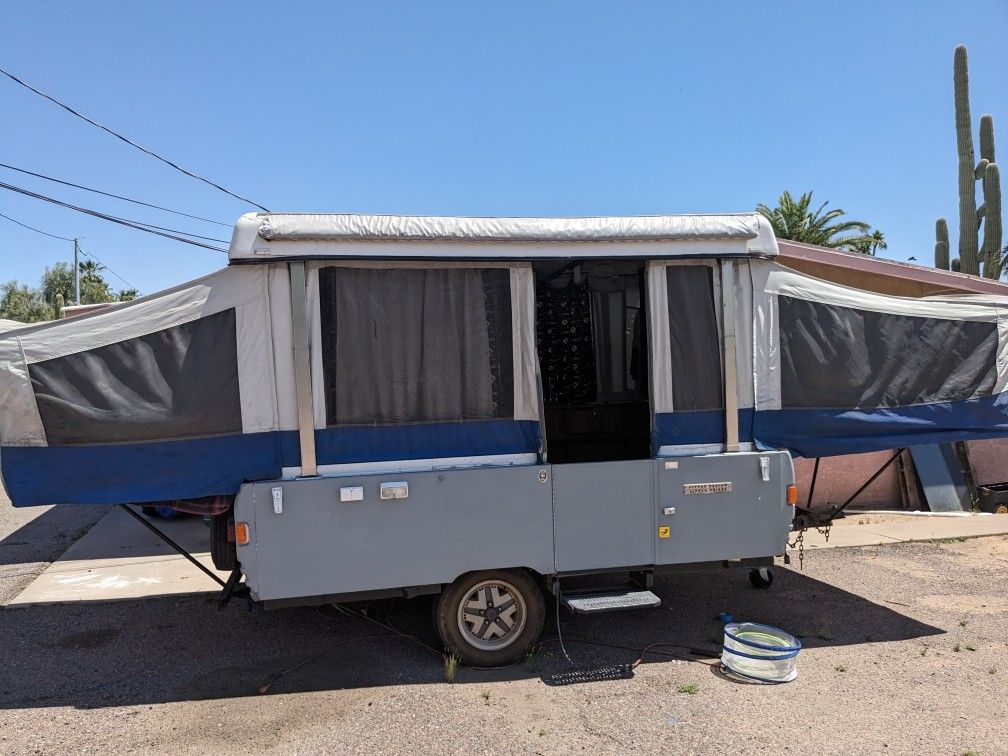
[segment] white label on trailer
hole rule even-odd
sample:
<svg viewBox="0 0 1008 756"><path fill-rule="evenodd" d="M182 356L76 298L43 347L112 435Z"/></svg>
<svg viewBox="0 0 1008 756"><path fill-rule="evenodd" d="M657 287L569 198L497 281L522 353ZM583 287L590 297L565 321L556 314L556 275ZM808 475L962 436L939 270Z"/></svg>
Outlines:
<svg viewBox="0 0 1008 756"><path fill-rule="evenodd" d="M274 511L277 514L281 514L283 510L283 488L278 486L279 487L273 487L271 491Z"/></svg>
<svg viewBox="0 0 1008 756"><path fill-rule="evenodd" d="M340 502L346 502L363 501L364 497L364 491L363 486L348 486L340 488Z"/></svg>
<svg viewBox="0 0 1008 756"><path fill-rule="evenodd" d="M760 457L760 468L762 480L766 482L770 480L770 461L768 457Z"/></svg>
<svg viewBox="0 0 1008 756"><path fill-rule="evenodd" d="M678 461L666 461L664 464L664 469L669 470L678 469L678 465L679 465Z"/></svg>
<svg viewBox="0 0 1008 756"><path fill-rule="evenodd" d="M683 485L683 491L684 495L725 493L732 492L732 482L706 482L704 483L688 483Z"/></svg>

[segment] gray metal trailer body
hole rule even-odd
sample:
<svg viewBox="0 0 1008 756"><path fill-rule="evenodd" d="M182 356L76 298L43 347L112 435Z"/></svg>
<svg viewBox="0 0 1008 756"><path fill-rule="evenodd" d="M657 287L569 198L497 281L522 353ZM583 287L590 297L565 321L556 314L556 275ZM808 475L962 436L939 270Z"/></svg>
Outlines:
<svg viewBox="0 0 1008 756"><path fill-rule="evenodd" d="M786 487L794 482L790 456L785 452L752 452L675 459L435 470L410 473L310 478L245 484L235 503L235 519L250 524L250 542L238 548L238 557L254 597L267 606L347 600L372 594L405 595L436 592L469 571L526 568L546 578L606 571L645 571L667 566L760 559L784 553L794 509L786 503ZM405 483L408 493L405 498L381 499L382 484ZM343 502L347 491L362 488L362 498ZM276 491L280 489L281 512L275 511Z"/></svg>

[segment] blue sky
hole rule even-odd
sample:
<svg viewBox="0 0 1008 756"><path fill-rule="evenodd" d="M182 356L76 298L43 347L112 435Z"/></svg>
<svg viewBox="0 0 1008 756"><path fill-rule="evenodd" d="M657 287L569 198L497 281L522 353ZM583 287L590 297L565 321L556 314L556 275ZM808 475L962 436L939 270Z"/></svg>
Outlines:
<svg viewBox="0 0 1008 756"><path fill-rule="evenodd" d="M951 69L954 46L969 45L974 127L982 113L993 113L1001 154L1008 152L1008 2L919 2L631 3L112 3L28 2L4 4L0 65L141 143L274 210L483 215L575 215L745 211L785 190L807 190L886 232L892 258L932 260L934 219L944 214L957 234L956 162ZM250 208L160 164L4 79L0 83L0 161L230 223ZM82 246L147 293L222 267L226 256L160 239L0 190L0 212L57 235L82 237ZM0 278L37 282L44 266L72 255L72 245L35 234L0 219ZM229 239L228 229L166 215L0 170L0 180L127 217Z"/></svg>

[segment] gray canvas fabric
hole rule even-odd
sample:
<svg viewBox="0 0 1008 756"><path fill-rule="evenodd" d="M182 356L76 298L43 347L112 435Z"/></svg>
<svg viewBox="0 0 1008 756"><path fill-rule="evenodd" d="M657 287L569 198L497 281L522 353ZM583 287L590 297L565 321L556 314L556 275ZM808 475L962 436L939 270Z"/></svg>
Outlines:
<svg viewBox="0 0 1008 756"><path fill-rule="evenodd" d="M955 401L992 394L996 383L997 323L906 316L858 309L780 296L781 407L872 408Z"/></svg>
<svg viewBox="0 0 1008 756"><path fill-rule="evenodd" d="M510 271L503 269L443 268L381 269L326 267L319 270L320 307L327 425L375 424L379 425L513 417L514 408Z"/></svg>
<svg viewBox="0 0 1008 756"><path fill-rule="evenodd" d="M721 348L717 324L712 267L699 265L667 266L666 275L670 332L670 347L669 356L671 363L673 411L718 409L724 406Z"/></svg>
<svg viewBox="0 0 1008 756"><path fill-rule="evenodd" d="M28 372L49 446L115 442L128 442L200 437L242 432L234 308L200 319L154 333L28 365Z"/></svg>

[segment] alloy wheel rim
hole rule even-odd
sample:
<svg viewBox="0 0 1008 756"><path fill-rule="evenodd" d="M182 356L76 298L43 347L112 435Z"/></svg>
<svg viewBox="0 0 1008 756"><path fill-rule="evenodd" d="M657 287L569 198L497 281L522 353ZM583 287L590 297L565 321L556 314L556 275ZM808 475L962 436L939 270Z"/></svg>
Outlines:
<svg viewBox="0 0 1008 756"><path fill-rule="evenodd" d="M502 580L485 580L473 586L459 605L457 613L458 627L467 643L481 650L491 651L503 649L514 643L525 627L527 620L526 604L520 592L511 584Z"/></svg>

